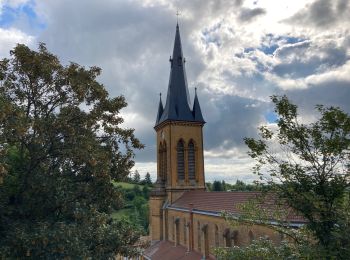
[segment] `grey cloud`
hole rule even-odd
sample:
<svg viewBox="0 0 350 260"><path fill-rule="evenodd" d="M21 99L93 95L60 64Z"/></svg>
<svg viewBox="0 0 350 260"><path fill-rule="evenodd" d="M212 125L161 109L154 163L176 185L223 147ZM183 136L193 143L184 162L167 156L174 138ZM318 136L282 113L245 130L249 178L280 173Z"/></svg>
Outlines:
<svg viewBox="0 0 350 260"><path fill-rule="evenodd" d="M344 46L337 46L337 44L331 42L315 44L309 41L306 41L294 44L288 44L279 48L275 52L275 57L281 60L281 62L272 68L272 72L280 76L284 77L299 78L308 76L314 74L321 73L331 68L342 66L350 58L347 54L347 48Z"/></svg>
<svg viewBox="0 0 350 260"><path fill-rule="evenodd" d="M155 161L155 133L153 129L159 98L158 93L163 92L163 102L166 95L169 72L168 58L172 51L176 20L173 2L162 5L143 6L137 1L116 1L112 0L100 1L89 0L81 1L42 1L37 4L47 11L48 21L48 29L44 31L38 40L47 43L49 50L56 54L66 62L70 60L86 66L99 65L103 70L100 80L113 96L124 94L129 104L125 112L137 114L141 120L132 123L137 135L146 146L144 150L137 152L136 160L142 162ZM251 71L242 71L242 76L236 76L229 68L219 68L222 72L218 78L225 86L232 86L237 93L244 93L245 97L219 94L208 87L209 82L203 82L198 91L200 103L207 123L204 128L206 150L244 148L243 137L256 135L256 126L264 120L264 113L271 109L271 104L260 101L277 92L276 87L264 78L264 70L252 75ZM193 101L193 86L198 85L200 73L213 73L204 62L203 52L191 40L205 28L211 26L237 10L242 21L253 22L255 18L265 13L264 9L242 9L242 1L222 0L204 0L184 1L178 2L184 12L184 16L180 18L180 28L186 62L187 73L191 96ZM319 47L311 45L280 50L279 57L287 67L276 69L274 73L283 75L289 70L300 76L298 67L304 64L298 63L288 64L287 58L291 55L303 56L303 52L320 52ZM303 92L287 92L301 104L303 95L317 96L323 103L327 103L327 96L331 94L327 87L319 86ZM344 62L344 49L328 46L322 53L328 58L320 61L331 66L338 66ZM338 98L342 104L349 95L345 87L332 88L342 95L329 97L336 103ZM317 70L316 55L312 54L309 61L303 62L312 68L308 74ZM258 67L265 63L257 57L250 57L255 61ZM230 47L235 44L241 45L238 33L234 42L230 42ZM236 24L228 25L233 28ZM245 48L250 46L240 46Z"/></svg>
<svg viewBox="0 0 350 260"><path fill-rule="evenodd" d="M259 16L266 14L266 10L262 8L255 8L251 9L247 8L242 8L238 17L238 20L241 22L250 22Z"/></svg>
<svg viewBox="0 0 350 260"><path fill-rule="evenodd" d="M230 149L234 147L240 147L244 146L242 138L250 136L251 137L256 136L257 131L256 128L258 124L264 120L261 112L268 109L268 105L256 100L236 96L226 95L221 96L214 99L210 97L210 93L206 93L207 97L201 97L202 103L206 105L202 109L206 121L209 122L204 126L205 148L208 150L214 149L220 147L226 149Z"/></svg>
<svg viewBox="0 0 350 260"><path fill-rule="evenodd" d="M348 0L331 0L333 1L325 0L317 0L310 5L308 5L303 9L286 20L287 22L309 26L313 26L321 28L324 27L328 27L343 21L343 18L349 17L350 8Z"/></svg>
<svg viewBox="0 0 350 260"><path fill-rule="evenodd" d="M324 82L316 85L311 85L308 89L303 89L291 90L284 93L293 100L292 101L298 105L302 114L315 114L314 109L316 104L321 104L327 107L333 106L339 107L344 111L350 114L350 105L349 101L350 95L350 81L338 81L336 78L331 81Z"/></svg>

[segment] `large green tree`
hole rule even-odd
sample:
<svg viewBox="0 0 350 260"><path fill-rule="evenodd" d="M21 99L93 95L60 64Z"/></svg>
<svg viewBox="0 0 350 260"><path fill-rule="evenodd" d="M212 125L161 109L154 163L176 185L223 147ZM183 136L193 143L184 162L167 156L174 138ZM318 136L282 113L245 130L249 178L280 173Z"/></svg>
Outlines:
<svg viewBox="0 0 350 260"><path fill-rule="evenodd" d="M127 105L123 96L110 98L104 86L95 80L101 71L98 67L85 68L75 63L71 63L65 66L61 64L58 58L47 50L44 44L39 44L38 52L20 44L11 51L11 58L0 60L0 178L2 182L0 186L0 258L18 258L29 257L34 259L89 258L103 259L112 258L118 253L129 255L135 253L133 245L138 240L138 233L129 224L111 219L109 214L123 205L120 192L112 185L112 181L117 181L126 177L133 164L133 149L143 147L131 129L122 128L123 119L119 111Z"/></svg>
<svg viewBox="0 0 350 260"><path fill-rule="evenodd" d="M349 248L350 246L347 232L349 231L349 203L347 199L350 183L350 173L349 169L350 157L349 151L350 147L350 116L338 108L332 107L326 108L320 105L315 108L320 113L312 123L305 123L301 122L296 106L289 101L286 96L273 96L272 100L275 105L275 111L278 116L277 125L275 129L264 126L260 128L260 139L246 138L245 141L250 149L249 155L258 161L254 171L271 186L279 197L308 221L307 227L315 237L315 242L323 251L325 257L345 258L350 256Z"/></svg>

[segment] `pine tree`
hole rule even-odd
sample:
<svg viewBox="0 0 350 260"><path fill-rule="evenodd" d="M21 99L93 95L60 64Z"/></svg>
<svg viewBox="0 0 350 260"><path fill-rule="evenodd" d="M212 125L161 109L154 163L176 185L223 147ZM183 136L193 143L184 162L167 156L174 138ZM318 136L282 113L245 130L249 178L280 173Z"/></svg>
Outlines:
<svg viewBox="0 0 350 260"><path fill-rule="evenodd" d="M145 176L144 181L146 185L152 185L152 181L149 173L148 171Z"/></svg>
<svg viewBox="0 0 350 260"><path fill-rule="evenodd" d="M138 184L140 183L140 178L141 180L139 172L136 170L135 171L133 177L133 183Z"/></svg>

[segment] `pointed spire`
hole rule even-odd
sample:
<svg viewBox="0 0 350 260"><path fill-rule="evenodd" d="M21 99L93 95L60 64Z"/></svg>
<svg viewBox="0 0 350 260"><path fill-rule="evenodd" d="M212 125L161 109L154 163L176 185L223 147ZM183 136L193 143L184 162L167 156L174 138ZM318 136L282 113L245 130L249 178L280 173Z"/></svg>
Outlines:
<svg viewBox="0 0 350 260"><path fill-rule="evenodd" d="M193 112L194 121L197 121L205 123L204 118L203 118L199 102L197 94L197 88L195 88L195 95L193 107L192 114Z"/></svg>
<svg viewBox="0 0 350 260"><path fill-rule="evenodd" d="M159 93L160 97L159 103L157 116L156 121L156 125L157 125L163 113L163 106L161 96L161 92L160 95Z"/></svg>
<svg viewBox="0 0 350 260"><path fill-rule="evenodd" d="M179 121L197 121L194 117L190 107L190 99L188 90L186 74L185 67L185 60L183 56L181 40L179 27L178 22L176 26L176 31L173 52L171 59L170 57L171 68L168 89L166 103L163 111L160 117L157 121L156 125L168 120ZM203 118L200 122L204 122Z"/></svg>

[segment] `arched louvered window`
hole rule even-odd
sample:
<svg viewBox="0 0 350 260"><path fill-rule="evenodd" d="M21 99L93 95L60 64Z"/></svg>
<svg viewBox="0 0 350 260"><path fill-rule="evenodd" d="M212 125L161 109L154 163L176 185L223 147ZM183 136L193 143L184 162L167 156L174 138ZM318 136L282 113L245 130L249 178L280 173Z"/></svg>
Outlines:
<svg viewBox="0 0 350 260"><path fill-rule="evenodd" d="M190 181L195 179L195 146L193 141L192 139L189 143L188 148L188 171Z"/></svg>
<svg viewBox="0 0 350 260"><path fill-rule="evenodd" d="M167 170L167 147L165 142L164 141L163 147L162 158L161 156L162 164L162 181L165 181L166 180Z"/></svg>
<svg viewBox="0 0 350 260"><path fill-rule="evenodd" d="M163 147L162 143L160 143L158 152L159 168L159 176L158 176L160 179L161 181L163 178Z"/></svg>
<svg viewBox="0 0 350 260"><path fill-rule="evenodd" d="M180 140L177 145L177 169L178 179L180 180L184 180L185 176L184 165L184 141L182 140Z"/></svg>

